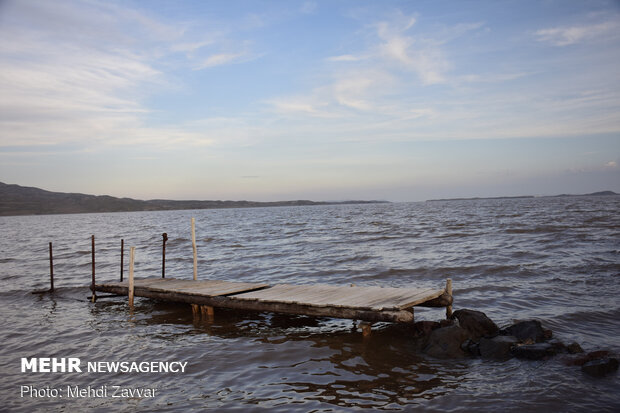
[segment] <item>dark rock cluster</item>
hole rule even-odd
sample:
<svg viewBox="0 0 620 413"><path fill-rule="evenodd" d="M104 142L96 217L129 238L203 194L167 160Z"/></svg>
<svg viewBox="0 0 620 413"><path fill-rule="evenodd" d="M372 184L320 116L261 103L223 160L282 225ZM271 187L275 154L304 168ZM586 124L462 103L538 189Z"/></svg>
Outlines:
<svg viewBox="0 0 620 413"><path fill-rule="evenodd" d="M605 351L598 351L585 354L580 345L576 343L566 345L553 337L551 330L545 329L538 320L521 321L501 329L483 312L466 309L462 309L454 312L450 320L442 320L441 322L421 321L414 324L415 345L418 351L437 358L481 357L482 359L503 361L513 357L526 360L544 360L559 354L565 354L565 364L580 366L583 372L595 377L601 377L617 371L619 362Z"/></svg>

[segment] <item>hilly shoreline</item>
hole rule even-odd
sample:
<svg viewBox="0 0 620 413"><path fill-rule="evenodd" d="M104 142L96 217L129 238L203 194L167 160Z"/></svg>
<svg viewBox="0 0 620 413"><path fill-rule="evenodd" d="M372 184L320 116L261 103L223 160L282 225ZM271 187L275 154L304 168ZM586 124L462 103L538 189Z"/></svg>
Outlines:
<svg viewBox="0 0 620 413"><path fill-rule="evenodd" d="M601 196L615 196L620 194L616 193L612 191L601 191L587 194L565 194L546 196L535 196L531 195L515 196L487 197L452 198L438 199L432 199L425 201L428 202L460 201L481 200L494 200L517 199L546 198L571 197Z"/></svg>
<svg viewBox="0 0 620 413"><path fill-rule="evenodd" d="M348 204L386 203L388 201L368 201L356 200L337 202L318 202L307 200L281 201L272 202L213 200L166 200L162 199L146 200L138 200L130 198L119 198L106 195L101 196L78 193L67 193L47 191L39 188L8 184L0 182L0 216L62 214L87 213L119 212L206 209L242 208L257 207L297 206Z"/></svg>

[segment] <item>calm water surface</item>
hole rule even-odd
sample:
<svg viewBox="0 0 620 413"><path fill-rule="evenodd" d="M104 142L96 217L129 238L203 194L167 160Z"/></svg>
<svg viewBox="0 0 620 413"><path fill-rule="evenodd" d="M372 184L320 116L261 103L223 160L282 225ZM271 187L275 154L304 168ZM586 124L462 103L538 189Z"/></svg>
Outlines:
<svg viewBox="0 0 620 413"><path fill-rule="evenodd" d="M461 201L400 204L361 205L11 217L0 217L0 298L2 343L0 353L0 410L23 412L40 411L176 411L180 410L316 412L369 411L610 411L620 411L619 374L600 379L587 378L578 368L564 366L561 356L547 361L484 362L478 359L438 360L415 353L407 328L386 324L378 324L368 340L352 329L353 321L217 310L214 323L193 322L190 307L137 298L135 310L129 311L125 298L103 299L94 304L88 302L90 275L90 234L96 234L97 280L117 280L120 272L120 240L136 248L136 277L161 275L161 233L168 233L166 270L169 277L191 279L193 266L189 218L196 217L200 278L274 283L354 283L358 285L443 287L446 278L453 278L455 308L471 308L484 311L501 326L519 319L537 318L563 342L579 342L586 351L606 349L620 355L620 197L562 198ZM188 361L187 371L181 374L107 373L20 373L20 358L43 357L79 357L84 361ZM20 398L20 385L57 388L111 385L158 388L155 398ZM48 287L48 244L53 241L57 292L34 296L31 291ZM415 313L418 320L441 319L443 309L421 309Z"/></svg>

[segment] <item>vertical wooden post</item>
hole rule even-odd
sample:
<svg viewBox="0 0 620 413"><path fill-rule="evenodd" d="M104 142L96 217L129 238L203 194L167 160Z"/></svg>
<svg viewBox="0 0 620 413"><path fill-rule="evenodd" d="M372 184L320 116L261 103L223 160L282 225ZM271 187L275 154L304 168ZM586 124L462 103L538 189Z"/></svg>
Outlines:
<svg viewBox="0 0 620 413"><path fill-rule="evenodd" d="M209 322L213 322L214 320L214 308L211 306L201 305L200 308L202 320L208 321Z"/></svg>
<svg viewBox="0 0 620 413"><path fill-rule="evenodd" d="M163 233L162 236L163 240L162 253L162 278L165 278L165 264L166 244L167 239L168 241L167 233Z"/></svg>
<svg viewBox="0 0 620 413"><path fill-rule="evenodd" d="M121 239L121 250L120 269L120 282L124 281L123 280L124 262L124 239Z"/></svg>
<svg viewBox="0 0 620 413"><path fill-rule="evenodd" d="M358 324L359 329L360 328L361 328L363 337L365 338L370 336L371 334L372 329L372 324L371 322L363 321Z"/></svg>
<svg viewBox="0 0 620 413"><path fill-rule="evenodd" d="M191 217L191 234L192 238L193 258L193 279L197 281L197 249L196 245L195 224L195 218Z"/></svg>
<svg viewBox="0 0 620 413"><path fill-rule="evenodd" d="M132 309L134 305L134 267L135 251L135 247L130 247L130 260L129 269L128 292L128 304Z"/></svg>
<svg viewBox="0 0 620 413"><path fill-rule="evenodd" d="M52 242L49 242L49 251L50 271L50 292L54 292L54 284L53 265L53 259L52 246Z"/></svg>
<svg viewBox="0 0 620 413"><path fill-rule="evenodd" d="M91 285L92 295L92 300L93 304L96 300L95 285L95 237L93 234L91 237L92 258L92 281Z"/></svg>
<svg viewBox="0 0 620 413"><path fill-rule="evenodd" d="M452 281L449 277L446 282L446 287L445 289L448 294L452 297ZM446 305L446 318L448 318L449 319L452 315L452 305L448 305L447 307Z"/></svg>

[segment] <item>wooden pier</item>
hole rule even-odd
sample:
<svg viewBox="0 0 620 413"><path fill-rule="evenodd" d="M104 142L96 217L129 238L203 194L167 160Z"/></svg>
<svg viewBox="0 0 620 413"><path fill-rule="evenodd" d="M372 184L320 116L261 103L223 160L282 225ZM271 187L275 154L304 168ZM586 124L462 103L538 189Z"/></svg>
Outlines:
<svg viewBox="0 0 620 413"><path fill-rule="evenodd" d="M194 315L213 319L214 308L225 308L324 317L341 318L359 320L365 335L370 331L370 323L377 322L412 323L414 319L414 307L446 307L446 317L452 316L452 286L451 279L447 279L445 287L440 289L407 287L399 288L368 286L314 284L281 284L271 285L263 283L235 282L215 280L198 280L195 220L191 218L191 227L193 258L193 280L165 278L165 265L167 233L162 233L162 278L134 278L134 269L135 247L130 247L129 280L123 280L124 239L121 239L121 255L120 282L95 283L95 235L91 236L92 275L91 279L92 303L97 300L97 291L128 296L129 307L133 307L134 296L143 297L173 302L187 303L191 305ZM49 246L50 272L50 289L35 293L54 292L54 280L52 246L50 241Z"/></svg>
<svg viewBox="0 0 620 413"><path fill-rule="evenodd" d="M437 307L446 307L449 314L452 305L451 284L449 279L445 288L438 289L420 288L394 288L367 286L312 284L308 285L278 284L272 286L262 283L251 283L210 280L189 280L169 278L147 278L133 280L133 295L128 281L94 284L94 290L121 295L137 296L168 301L192 304L196 313L200 305L202 313L213 315L213 308L225 308L351 319L370 322L385 322L410 323L414 321L414 306Z"/></svg>

